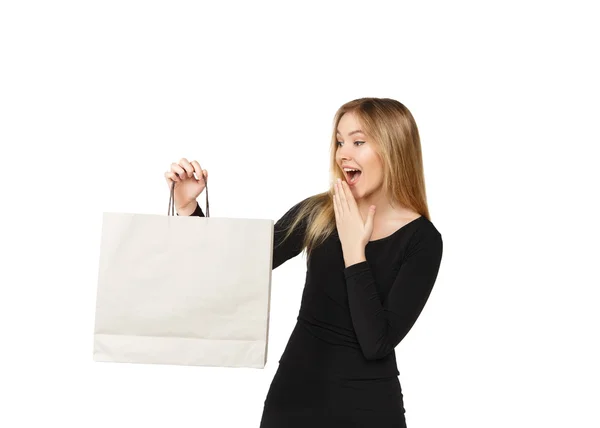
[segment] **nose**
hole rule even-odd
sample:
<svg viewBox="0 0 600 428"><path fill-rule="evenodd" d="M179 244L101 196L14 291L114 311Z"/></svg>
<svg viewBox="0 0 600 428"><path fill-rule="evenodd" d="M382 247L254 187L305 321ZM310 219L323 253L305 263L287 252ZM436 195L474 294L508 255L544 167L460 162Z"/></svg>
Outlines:
<svg viewBox="0 0 600 428"><path fill-rule="evenodd" d="M338 145L338 158L342 161L347 161L351 160L352 156L352 147L349 145L344 144L340 148Z"/></svg>

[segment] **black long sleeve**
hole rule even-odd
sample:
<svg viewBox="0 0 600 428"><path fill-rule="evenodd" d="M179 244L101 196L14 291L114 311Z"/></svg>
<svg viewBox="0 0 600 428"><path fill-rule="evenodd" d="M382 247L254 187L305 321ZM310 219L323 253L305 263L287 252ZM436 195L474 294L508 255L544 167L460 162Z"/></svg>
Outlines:
<svg viewBox="0 0 600 428"><path fill-rule="evenodd" d="M443 245L441 234L429 231L425 236L419 236L413 247L407 252L387 297L381 302L369 263L365 261L349 266L344 270L346 281L351 318L361 349L366 359L371 360L380 359L391 353L412 327L420 314L430 294L437 277L442 257Z"/></svg>
<svg viewBox="0 0 600 428"><path fill-rule="evenodd" d="M202 210L199 204L197 202L197 205L194 211L190 216L194 216L205 217L205 215Z"/></svg>

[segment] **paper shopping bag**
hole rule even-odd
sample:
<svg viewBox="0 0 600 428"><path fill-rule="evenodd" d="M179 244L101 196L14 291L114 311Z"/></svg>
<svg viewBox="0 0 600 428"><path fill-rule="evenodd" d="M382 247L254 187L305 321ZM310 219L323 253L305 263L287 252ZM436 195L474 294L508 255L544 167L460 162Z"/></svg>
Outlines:
<svg viewBox="0 0 600 428"><path fill-rule="evenodd" d="M273 220L253 219L173 216L105 212L103 216L94 335L94 361L232 367L264 368L267 358L273 240ZM169 210L172 210L172 190Z"/></svg>

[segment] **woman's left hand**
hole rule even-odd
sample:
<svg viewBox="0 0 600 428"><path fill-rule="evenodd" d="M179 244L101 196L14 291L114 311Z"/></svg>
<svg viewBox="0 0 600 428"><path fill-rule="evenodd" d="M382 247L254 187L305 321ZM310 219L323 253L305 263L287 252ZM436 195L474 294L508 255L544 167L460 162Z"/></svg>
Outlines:
<svg viewBox="0 0 600 428"><path fill-rule="evenodd" d="M337 179L333 198L336 226L347 266L358 262L364 259L364 250L371 237L373 229L373 221L375 213L375 206L371 206L366 221L363 220L351 190L345 180Z"/></svg>

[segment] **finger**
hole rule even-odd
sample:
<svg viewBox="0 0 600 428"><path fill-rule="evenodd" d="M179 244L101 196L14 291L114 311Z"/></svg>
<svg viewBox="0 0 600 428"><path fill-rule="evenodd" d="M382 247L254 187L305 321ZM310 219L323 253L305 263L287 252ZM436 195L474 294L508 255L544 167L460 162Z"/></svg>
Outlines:
<svg viewBox="0 0 600 428"><path fill-rule="evenodd" d="M176 163L172 163L171 166L171 171L177 174L178 174L179 178L183 180L186 176L187 174L185 170L178 164Z"/></svg>
<svg viewBox="0 0 600 428"><path fill-rule="evenodd" d="M339 214L338 211L338 207L336 197L336 195L334 191L332 198L333 202L334 212L336 223L337 223L338 218Z"/></svg>
<svg viewBox="0 0 600 428"><path fill-rule="evenodd" d="M183 158L180 161L180 165L185 171L188 178L192 178L194 174L194 168L187 159Z"/></svg>
<svg viewBox="0 0 600 428"><path fill-rule="evenodd" d="M341 199L341 191L339 183L336 183L336 191L334 196L337 207L338 213L338 217L341 219L343 217L345 209L344 205Z"/></svg>
<svg viewBox="0 0 600 428"><path fill-rule="evenodd" d="M345 204L345 207L349 212L352 211L353 206L351 201L352 195L347 183L345 180L342 180L340 184L343 200Z"/></svg>
<svg viewBox="0 0 600 428"><path fill-rule="evenodd" d="M356 210L358 209L357 204L355 200L351 190L349 187L348 183L344 180L342 180L342 185L344 192L345 197L348 204L349 209Z"/></svg>
<svg viewBox="0 0 600 428"><path fill-rule="evenodd" d="M195 160L191 162L191 164L193 168L197 178L199 181L205 179L203 171L198 161Z"/></svg>
<svg viewBox="0 0 600 428"><path fill-rule="evenodd" d="M349 206L345 195L345 190L343 186L343 182L338 182L338 189L339 199L342 210L343 211L349 210Z"/></svg>
<svg viewBox="0 0 600 428"><path fill-rule="evenodd" d="M170 185L173 182L180 182L181 180L174 172L170 171L169 171L164 174L167 181Z"/></svg>

